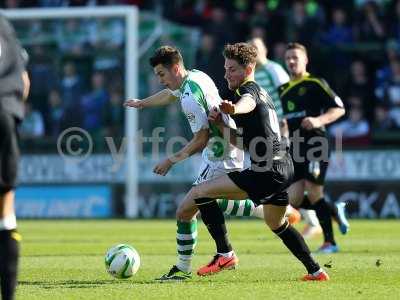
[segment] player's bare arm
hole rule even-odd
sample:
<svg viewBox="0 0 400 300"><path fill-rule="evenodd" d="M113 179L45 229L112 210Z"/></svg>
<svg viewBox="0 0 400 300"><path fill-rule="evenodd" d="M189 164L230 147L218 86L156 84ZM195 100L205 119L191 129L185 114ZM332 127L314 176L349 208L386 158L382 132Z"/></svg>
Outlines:
<svg viewBox="0 0 400 300"><path fill-rule="evenodd" d="M231 115L236 114L245 114L251 112L256 107L256 103L251 95L243 95L239 101L235 104L234 105L231 101L225 100L223 100L220 105L220 109L223 113Z"/></svg>
<svg viewBox="0 0 400 300"><path fill-rule="evenodd" d="M325 125L327 125L335 121L345 114L345 109L343 108L330 108L327 112L323 114L318 117L307 117L302 120L301 126L306 129L310 130L315 128L319 128Z"/></svg>
<svg viewBox="0 0 400 300"><path fill-rule="evenodd" d="M170 89L164 89L159 92L142 100L138 99L133 99L127 100L124 104L125 107L131 107L139 109L150 107L163 106L168 105L172 103L177 100L177 98Z"/></svg>
<svg viewBox="0 0 400 300"><path fill-rule="evenodd" d="M164 176L168 173L169 170L174 164L187 158L198 152L202 151L206 146L208 142L209 136L209 129L204 128L195 133L193 137L190 142L186 145L178 152L172 155L161 162L154 167L153 172L155 173Z"/></svg>

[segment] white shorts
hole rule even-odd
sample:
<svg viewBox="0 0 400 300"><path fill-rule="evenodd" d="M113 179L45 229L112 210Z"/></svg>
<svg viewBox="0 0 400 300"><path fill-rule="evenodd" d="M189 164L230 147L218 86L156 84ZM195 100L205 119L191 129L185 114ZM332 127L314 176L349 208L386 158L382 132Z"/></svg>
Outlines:
<svg viewBox="0 0 400 300"><path fill-rule="evenodd" d="M213 179L217 178L230 172L236 171L240 171L242 169L225 169L213 164L207 163L203 161L202 160L202 164L199 170L200 170L196 179L193 183L193 185L197 185L203 182Z"/></svg>

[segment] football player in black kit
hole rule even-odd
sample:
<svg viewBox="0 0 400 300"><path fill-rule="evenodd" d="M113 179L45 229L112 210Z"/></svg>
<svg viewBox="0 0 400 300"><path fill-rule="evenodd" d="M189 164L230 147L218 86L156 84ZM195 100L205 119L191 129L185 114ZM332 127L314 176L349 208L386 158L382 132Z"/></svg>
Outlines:
<svg viewBox="0 0 400 300"><path fill-rule="evenodd" d="M25 69L25 65L27 61L27 56L20 46L17 40L13 29L8 21L0 13L0 280L1 298L4 300L14 299L15 289L17 282L17 267L18 263L20 235L16 231L17 224L14 208L14 191L16 186L19 152L17 137L17 126L22 120L24 113L24 105L23 101L27 98L30 84L28 75Z"/></svg>
<svg viewBox="0 0 400 300"><path fill-rule="evenodd" d="M285 117L287 121L291 140L291 151L295 172L293 183L288 190L290 203L294 207L315 210L324 234L324 242L317 252L324 253L331 253L338 252L338 248L334 239L331 216L338 221L340 231L344 234L348 231L349 226L344 213L345 203L339 203L334 205L325 201L323 187L328 166L329 148L325 126L335 121L345 113L341 99L337 96L323 79L310 75L306 70L308 60L306 48L298 43L288 43L285 54L285 61L291 77L290 81L278 88Z"/></svg>
<svg viewBox="0 0 400 300"><path fill-rule="evenodd" d="M256 64L257 50L252 46L246 43L239 43L232 45L226 45L223 54L225 58L225 77L231 90L235 91L235 97L232 102L223 100L219 108L220 112L214 109L209 115L209 120L217 125L221 131L229 138L231 143L248 150L251 158L251 167L242 171L232 172L217 179L208 181L192 188L187 195L185 201L192 201L198 205L203 221L216 243L217 253L210 263L200 268L196 274L201 275L209 275L230 267L229 260L218 254L229 252L232 248L228 238L223 215L215 199L245 199L249 198L256 203L264 206L264 218L266 223L273 232L280 237L285 245L307 269L307 274L301 280L309 280L324 281L329 279L328 275L311 256L309 249L301 235L291 226L285 218L285 214L288 203L288 195L286 190L293 174L293 167L290 155L281 149L281 139L278 120L273 103L267 94L254 81L254 69ZM237 130L225 127L219 116L221 112L232 116L237 126Z"/></svg>

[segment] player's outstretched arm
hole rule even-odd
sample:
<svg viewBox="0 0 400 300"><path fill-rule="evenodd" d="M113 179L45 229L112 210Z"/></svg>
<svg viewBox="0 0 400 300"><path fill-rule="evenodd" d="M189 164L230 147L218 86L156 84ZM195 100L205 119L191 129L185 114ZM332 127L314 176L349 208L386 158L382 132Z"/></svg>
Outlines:
<svg viewBox="0 0 400 300"><path fill-rule="evenodd" d="M142 100L137 99L133 99L127 100L124 104L125 107L131 107L139 109L150 107L162 106L167 105L175 101L176 101L177 97L174 95L172 91L168 89L165 89L157 93Z"/></svg>

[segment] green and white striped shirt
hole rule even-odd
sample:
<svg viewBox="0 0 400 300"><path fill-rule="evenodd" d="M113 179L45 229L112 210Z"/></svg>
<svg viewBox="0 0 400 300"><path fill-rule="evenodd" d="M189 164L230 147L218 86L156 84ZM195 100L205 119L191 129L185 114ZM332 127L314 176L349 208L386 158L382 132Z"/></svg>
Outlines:
<svg viewBox="0 0 400 300"><path fill-rule="evenodd" d="M278 87L283 84L289 81L290 79L287 73L280 64L270 60L265 64L256 68L255 73L255 80L262 88L266 90L271 97L275 106L276 111L279 119L282 119L283 115L282 105L279 96L278 91Z"/></svg>
<svg viewBox="0 0 400 300"><path fill-rule="evenodd" d="M209 141L206 148L203 151L202 156L204 161L218 168L227 169L239 169L243 168L243 151L226 142L222 139L222 135L218 128L208 123L208 114L211 109L218 107L221 101L217 88L211 78L203 72L196 70L190 70L181 87L173 93L180 98L182 110L189 122L192 132L195 133L204 128L209 128L210 132ZM223 114L223 118L226 124L233 128L237 128L231 117Z"/></svg>

